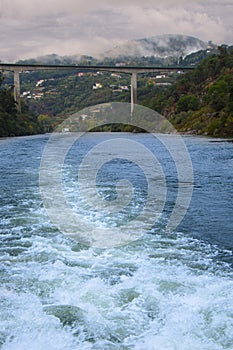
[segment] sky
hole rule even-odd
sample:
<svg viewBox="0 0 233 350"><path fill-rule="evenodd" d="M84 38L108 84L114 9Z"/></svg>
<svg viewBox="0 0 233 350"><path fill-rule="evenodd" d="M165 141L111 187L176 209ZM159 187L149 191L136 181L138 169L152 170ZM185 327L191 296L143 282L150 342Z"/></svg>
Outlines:
<svg viewBox="0 0 233 350"><path fill-rule="evenodd" d="M55 53L59 55L96 55L132 39L137 39L164 34L180 34L193 36L205 41L211 41L217 44L233 44L233 0L126 0L46 0L42 1L36 0L0 0L0 62L14 62L20 59L32 58L47 54Z"/></svg>

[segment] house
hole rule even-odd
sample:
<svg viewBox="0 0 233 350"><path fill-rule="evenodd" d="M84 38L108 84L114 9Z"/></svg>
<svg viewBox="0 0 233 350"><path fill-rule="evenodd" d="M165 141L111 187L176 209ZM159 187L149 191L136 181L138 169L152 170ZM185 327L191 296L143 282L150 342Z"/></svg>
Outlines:
<svg viewBox="0 0 233 350"><path fill-rule="evenodd" d="M37 80L36 87L37 87L41 86L44 82L46 80L39 80L38 82Z"/></svg>
<svg viewBox="0 0 233 350"><path fill-rule="evenodd" d="M123 91L128 91L129 90L128 86L119 86L119 88Z"/></svg>
<svg viewBox="0 0 233 350"><path fill-rule="evenodd" d="M102 84L98 83L95 83L93 86L93 90L100 89L102 88Z"/></svg>
<svg viewBox="0 0 233 350"><path fill-rule="evenodd" d="M32 93L30 91L26 91L24 92L19 96L21 97L25 97L30 95Z"/></svg>
<svg viewBox="0 0 233 350"><path fill-rule="evenodd" d="M159 79L166 78L166 75L164 74L160 74L162 75L156 75L156 77L154 78Z"/></svg>
<svg viewBox="0 0 233 350"><path fill-rule="evenodd" d="M121 78L121 75L114 73L113 74L112 72L111 77Z"/></svg>

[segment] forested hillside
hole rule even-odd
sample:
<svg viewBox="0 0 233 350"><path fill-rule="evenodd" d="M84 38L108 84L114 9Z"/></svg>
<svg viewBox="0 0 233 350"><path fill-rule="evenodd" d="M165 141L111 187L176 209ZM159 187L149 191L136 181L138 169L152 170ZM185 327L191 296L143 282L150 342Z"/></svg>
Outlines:
<svg viewBox="0 0 233 350"><path fill-rule="evenodd" d="M30 135L38 133L43 132L43 126L38 118L33 114L28 112L27 108L23 103L22 108L22 113L19 113L17 110L13 95L13 86L6 87L2 85L3 81L2 75L0 75L0 137Z"/></svg>
<svg viewBox="0 0 233 350"><path fill-rule="evenodd" d="M221 46L218 51L202 50L188 56L180 62L180 71L168 73L162 71L138 76L138 103L155 110L167 117L172 124L180 131L185 133L227 137L233 137L233 48ZM21 74L21 91L22 113L18 113L13 96L12 74L5 74L5 85L0 75L0 136L9 136L28 135L37 133L50 132L65 119L74 113L86 107L112 101L130 102L130 75L105 72L49 71L43 72L26 72ZM182 66L198 64L197 68L183 75ZM130 63L150 65L149 58L144 57L141 61ZM104 63L114 65L114 61ZM126 130L122 125L120 130Z"/></svg>
<svg viewBox="0 0 233 350"><path fill-rule="evenodd" d="M159 93L154 97L149 100L145 97L144 104L166 116L174 125L179 131L207 135L233 137L233 49L227 50L226 46L220 46L218 55L214 55L203 60L196 69L180 77L177 82L164 91Z"/></svg>

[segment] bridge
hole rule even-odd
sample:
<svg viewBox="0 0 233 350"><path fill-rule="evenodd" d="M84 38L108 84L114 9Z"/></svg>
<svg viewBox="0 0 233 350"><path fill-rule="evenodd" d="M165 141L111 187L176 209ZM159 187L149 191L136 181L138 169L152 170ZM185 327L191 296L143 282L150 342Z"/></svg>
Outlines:
<svg viewBox="0 0 233 350"><path fill-rule="evenodd" d="M20 93L20 73L27 71L50 70L78 70L79 72L86 71L103 71L125 73L131 75L131 115L133 112L134 106L137 102L137 75L140 73L144 73L157 72L162 70L163 72L176 71L185 71L192 70L196 67L166 66L147 67L135 66L113 66L83 65L50 65L34 64L30 65L26 64L16 64L0 63L0 71L10 71L14 73L14 97L17 104L17 109L21 112Z"/></svg>

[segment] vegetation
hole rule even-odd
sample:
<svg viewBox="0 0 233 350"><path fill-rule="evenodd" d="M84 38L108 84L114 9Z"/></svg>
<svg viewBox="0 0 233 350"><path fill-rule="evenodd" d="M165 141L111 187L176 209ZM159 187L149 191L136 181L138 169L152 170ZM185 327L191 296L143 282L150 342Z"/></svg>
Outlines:
<svg viewBox="0 0 233 350"><path fill-rule="evenodd" d="M13 86L3 86L3 78L0 74L0 137L15 136L30 135L34 134L41 133L51 130L51 125L48 116L37 116L29 112L27 106L22 102L22 111L20 114L17 110L17 106L13 96Z"/></svg>
<svg viewBox="0 0 233 350"><path fill-rule="evenodd" d="M227 137L233 137L233 49L228 50L224 45L219 48L219 53L205 59L198 65L196 69L184 75L173 85L150 100L149 107L156 110L167 117L170 122L180 131L198 134ZM144 105L148 105L148 101L144 101Z"/></svg>
<svg viewBox="0 0 233 350"><path fill-rule="evenodd" d="M161 79L155 78L159 73L140 75L138 81L138 103L148 107L162 114L181 132L226 137L233 137L233 48L222 46L217 50L202 50L179 60L182 73L182 66L199 64L193 71L183 74L171 72ZM0 136L9 136L28 135L38 133L50 132L65 119L74 113L87 107L111 101L120 102L130 102L130 76L126 74L112 74L108 72L95 72L87 71L83 72L72 71L50 71L25 73L21 74L22 113L18 113L13 96L13 88L12 75L6 73L4 79L0 75ZM122 63L132 65L154 65L159 63L156 58L142 57L129 60ZM109 123L105 126L104 131L142 131L121 123L113 126ZM108 58L102 62L97 62L90 57L86 57L86 64L113 65L120 63ZM95 125L93 118L99 117L98 113L83 120L79 124ZM147 119L144 124L150 127L151 120ZM93 130L102 130L100 127ZM169 63L174 65L175 61ZM66 62L70 64L74 62Z"/></svg>

